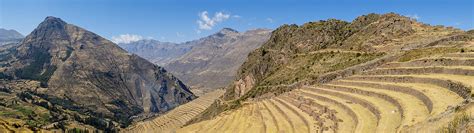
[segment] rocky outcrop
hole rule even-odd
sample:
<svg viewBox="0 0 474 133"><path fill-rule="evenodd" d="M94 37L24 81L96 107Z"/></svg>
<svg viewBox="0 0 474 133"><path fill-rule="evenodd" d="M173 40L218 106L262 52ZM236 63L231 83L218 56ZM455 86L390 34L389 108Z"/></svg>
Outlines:
<svg viewBox="0 0 474 133"><path fill-rule="evenodd" d="M247 93L251 89L247 89L252 87L255 86L255 82L253 77L251 77L251 75L248 76L242 79L238 79L240 80L234 82L235 89L234 90L236 95L242 96Z"/></svg>
<svg viewBox="0 0 474 133"><path fill-rule="evenodd" d="M31 34L27 36L17 48L12 52L13 57L9 59L8 64L4 68L0 69L0 75L9 80L16 79L26 79L39 81L42 87L47 89L36 94L56 105L62 106L64 108L93 116L108 118L125 125L129 122L131 117L137 115L157 113L162 113L196 98L187 86L160 66L155 65L136 55L130 54L115 44L89 31L65 22L58 18L52 17L47 17Z"/></svg>

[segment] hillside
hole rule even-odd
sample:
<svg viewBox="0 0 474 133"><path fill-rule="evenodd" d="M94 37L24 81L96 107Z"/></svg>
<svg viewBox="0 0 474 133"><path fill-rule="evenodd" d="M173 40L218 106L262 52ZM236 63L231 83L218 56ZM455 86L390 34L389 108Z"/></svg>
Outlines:
<svg viewBox="0 0 474 133"><path fill-rule="evenodd" d="M271 39L258 49L250 53L248 58L238 71L238 79L227 93L227 98L233 99L241 97L251 90L260 86L268 86L289 85L298 82L311 82L318 79L323 74L343 69L404 50L410 49L429 42L435 39L461 31L453 29L443 28L439 28L423 24L397 14L391 13L382 15L376 14L370 14L361 16L350 22L333 19L322 21L306 23L300 26L294 25L286 25L282 26L273 32Z"/></svg>
<svg viewBox="0 0 474 133"><path fill-rule="evenodd" d="M120 126L125 127L136 117L146 117L153 114L162 113L188 102L196 98L182 82L161 67L155 65L136 55L128 53L115 44L89 31L65 22L59 18L48 17L17 46L7 49L5 56L1 56L0 69L2 103L0 109L7 122L19 121L30 129L60 129L69 126L78 126L82 129L88 126L107 131L117 130Z"/></svg>
<svg viewBox="0 0 474 133"><path fill-rule="evenodd" d="M216 102L217 106L210 107L189 123L190 125L178 130L183 132L251 130L261 132L320 132L324 131L335 132L376 132L460 130L470 125L472 109L472 85L469 81L473 76L470 67L474 66L470 61L474 44L472 31L466 32L448 27L427 25L397 14L370 14L361 16L350 22L332 19L299 25L284 25L272 32L271 39L250 54L248 58L238 71L238 77L233 86L228 88L224 97Z"/></svg>
<svg viewBox="0 0 474 133"><path fill-rule="evenodd" d="M321 84L303 85L295 89L272 98L245 102L240 108L222 113L215 118L190 125L177 130L177 132L222 132L231 131L282 132L471 132L474 128L474 100L473 85L474 75L473 63L474 47L474 35L460 34L463 36L467 35L470 39L463 41L457 39L443 42L444 43L452 43L448 46L441 44L431 47L416 49L405 52L392 61L384 63L376 68ZM434 52L414 57L414 54L424 53L430 51ZM449 49L445 51L436 51L440 49ZM412 58L407 61L407 57Z"/></svg>
<svg viewBox="0 0 474 133"><path fill-rule="evenodd" d="M137 54L137 55L146 59L155 64L162 66L169 63L174 60L183 55L189 51L190 51L193 45L185 43L181 44L166 42L162 42L155 40L150 40L152 39L148 40L141 40L133 42L127 43L119 43L118 45L124 49L131 53Z"/></svg>
<svg viewBox="0 0 474 133"><path fill-rule="evenodd" d="M182 105L170 111L165 114L155 118L149 119L142 121L136 123L126 129L125 132L137 133L152 132L158 132L156 131L165 132L171 132L176 131L176 129L181 127L187 124L188 122L201 113L206 109L212 106L214 101L221 96L225 91L221 89L218 89L211 92L204 94L198 98L192 101Z"/></svg>
<svg viewBox="0 0 474 133"><path fill-rule="evenodd" d="M187 42L183 45L189 45L193 46L191 50L174 61L164 66L171 72L193 88L195 92L205 92L224 87L230 84L235 78L238 67L244 62L250 52L261 46L266 41L267 41L270 35L270 30L262 29L251 30L241 33L229 28L225 28L220 31L212 35L193 41Z"/></svg>

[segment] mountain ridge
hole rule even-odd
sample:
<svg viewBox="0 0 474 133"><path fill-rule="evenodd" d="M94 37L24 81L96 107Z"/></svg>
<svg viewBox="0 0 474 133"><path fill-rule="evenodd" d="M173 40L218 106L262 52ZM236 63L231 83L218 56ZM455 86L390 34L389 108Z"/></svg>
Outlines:
<svg viewBox="0 0 474 133"><path fill-rule="evenodd" d="M25 37L20 33L17 31L13 29L8 30L6 29L0 28L0 40L7 39L17 39Z"/></svg>
<svg viewBox="0 0 474 133"><path fill-rule="evenodd" d="M191 45L181 44L169 42L162 42L157 40L149 39L143 39L145 40L141 40L128 43L119 43L118 45L124 49L131 53L134 53L156 64L160 65L164 65L170 62L189 51L192 47Z"/></svg>
<svg viewBox="0 0 474 133"><path fill-rule="evenodd" d="M243 33L231 28L222 28L222 29L208 36L194 40L181 43L158 43L150 44L143 40L127 44L118 44L123 48L132 53L135 53L140 56L157 64L161 64L171 72L193 88L193 91L201 94L211 90L224 87L234 79L236 70L247 56L249 52L255 49L268 39L271 30L261 28L248 30Z"/></svg>
<svg viewBox="0 0 474 133"><path fill-rule="evenodd" d="M19 43L24 37L22 34L17 31L12 29L8 30L6 29L0 28L0 46L4 45L11 44Z"/></svg>
<svg viewBox="0 0 474 133"><path fill-rule="evenodd" d="M57 106L61 106L65 110L71 110L94 120L85 122L82 118L72 119L87 124L91 124L97 128L102 129L115 130L116 126L127 126L132 120L132 116L138 116L147 117L147 115L163 113L179 105L197 98L186 85L163 68L152 63L134 54L130 54L112 42L94 33L68 23L58 18L49 16L14 49L13 55L0 71L5 81L31 80L40 82L41 91L28 92L32 97L36 97L54 106L45 106L43 107L54 111ZM72 114L62 112L59 108L59 118ZM32 99L33 105L37 99ZM14 85L8 87L16 88Z"/></svg>
<svg viewBox="0 0 474 133"><path fill-rule="evenodd" d="M270 30L266 29L257 29L244 32L239 32L235 30L227 28L225 28L216 33L194 41L186 42L186 44L191 44L194 46L190 51L166 65L164 67L168 69L178 77L188 84L197 91L207 92L219 88L226 87L235 77L237 68L243 63L243 61L247 56L249 52L257 48L267 40L270 34Z"/></svg>

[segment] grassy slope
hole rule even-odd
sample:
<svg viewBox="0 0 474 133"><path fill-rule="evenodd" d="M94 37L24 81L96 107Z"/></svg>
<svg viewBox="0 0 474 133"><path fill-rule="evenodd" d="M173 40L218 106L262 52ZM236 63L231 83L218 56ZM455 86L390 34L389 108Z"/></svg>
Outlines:
<svg viewBox="0 0 474 133"><path fill-rule="evenodd" d="M286 25L282 26L273 32L269 41L260 48L251 53L246 61L241 67L238 73L239 78L243 79L246 75L252 75L256 83L245 95L238 97L236 95L233 86L228 89L223 100L208 109L190 123L193 123L209 119L223 111L239 108L242 102L246 101L250 98L263 98L269 96L273 96L294 89L288 86L297 83L304 83L304 81L312 80L323 74L345 69L349 67L382 57L386 53L393 53L397 56L405 52L399 60L406 61L417 59L435 53L450 53L462 50L457 48L429 48L417 50L425 45L432 44L444 44L451 39L447 37L464 32L458 30L436 26L430 26L393 14L378 15L374 14L369 14L358 18L350 23L331 19L331 20L307 23L301 26L291 25ZM338 51L354 51L352 52L336 52ZM329 49L334 49L332 53Z"/></svg>

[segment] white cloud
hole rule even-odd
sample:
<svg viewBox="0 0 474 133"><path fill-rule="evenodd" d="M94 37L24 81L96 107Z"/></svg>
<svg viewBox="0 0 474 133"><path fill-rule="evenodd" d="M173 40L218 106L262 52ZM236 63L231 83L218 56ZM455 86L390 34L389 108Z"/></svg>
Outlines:
<svg viewBox="0 0 474 133"><path fill-rule="evenodd" d="M275 21L271 18L267 18L266 21L270 22L268 23L273 23Z"/></svg>
<svg viewBox="0 0 474 133"><path fill-rule="evenodd" d="M200 30L211 30L216 24L228 19L229 19L230 15L231 14L226 14L222 12L216 12L212 18L210 18L207 11L202 11L204 12L199 13L199 20L197 20L198 25Z"/></svg>
<svg viewBox="0 0 474 133"><path fill-rule="evenodd" d="M417 20L420 18L417 14L410 14L406 15L406 16L412 19Z"/></svg>
<svg viewBox="0 0 474 133"><path fill-rule="evenodd" d="M143 37L139 35L127 34L122 34L124 35L114 36L113 36L111 40L113 41L111 42L118 43L128 43L144 39Z"/></svg>

